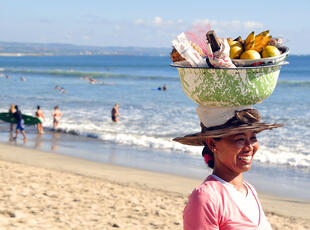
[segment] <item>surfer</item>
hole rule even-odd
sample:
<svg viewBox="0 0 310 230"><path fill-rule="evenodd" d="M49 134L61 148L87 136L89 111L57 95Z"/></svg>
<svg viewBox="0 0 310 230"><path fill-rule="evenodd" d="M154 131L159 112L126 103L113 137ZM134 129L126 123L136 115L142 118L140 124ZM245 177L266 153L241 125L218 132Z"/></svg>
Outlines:
<svg viewBox="0 0 310 230"><path fill-rule="evenodd" d="M59 106L55 106L54 109L53 114L52 112L53 120L53 128L55 131L59 123L61 116L62 118L62 113L59 109Z"/></svg>
<svg viewBox="0 0 310 230"><path fill-rule="evenodd" d="M16 113L15 107L14 103L13 105L12 103L11 106L9 110L10 115L14 115L15 111ZM10 123L10 130L12 133L14 126L14 124L12 123Z"/></svg>
<svg viewBox="0 0 310 230"><path fill-rule="evenodd" d="M43 122L45 119L45 117L43 111L41 110L39 104L37 107L37 110L35 114L36 116L40 121L41 122L37 124L38 133L41 134L43 134L44 133L43 128Z"/></svg>
<svg viewBox="0 0 310 230"><path fill-rule="evenodd" d="M95 79L91 78L89 79L91 84L95 84L96 83Z"/></svg>
<svg viewBox="0 0 310 230"><path fill-rule="evenodd" d="M116 103L112 109L111 113L111 117L113 122L118 122L118 117L120 116L118 108L120 106L117 104Z"/></svg>
<svg viewBox="0 0 310 230"><path fill-rule="evenodd" d="M163 90L164 91L168 90L167 89L166 83L165 85L164 83Z"/></svg>
<svg viewBox="0 0 310 230"><path fill-rule="evenodd" d="M26 141L26 136L24 124L24 121L22 117L22 114L17 105L15 105L15 110L16 110L14 114L14 118L15 117L17 121L16 132L16 137L15 135L14 139L18 139L17 138L18 135L19 129L22 134L24 138L24 141Z"/></svg>

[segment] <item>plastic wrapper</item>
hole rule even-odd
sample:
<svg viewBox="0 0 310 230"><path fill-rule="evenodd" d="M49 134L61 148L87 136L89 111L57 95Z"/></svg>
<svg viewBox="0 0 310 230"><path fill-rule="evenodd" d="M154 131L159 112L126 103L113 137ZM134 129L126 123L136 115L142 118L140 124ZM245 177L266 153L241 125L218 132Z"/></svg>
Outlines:
<svg viewBox="0 0 310 230"><path fill-rule="evenodd" d="M185 33L180 33L182 34L178 35L176 39L172 41L172 43L175 48L178 52L186 61L190 63L191 66L196 67L208 67L208 65L204 57L201 56L203 53L200 48L186 37Z"/></svg>
<svg viewBox="0 0 310 230"><path fill-rule="evenodd" d="M213 53L210 43L207 41L206 40L207 54L209 61L213 66L213 67L224 68L236 68L236 67L232 62L229 56L230 48L229 43L228 45L227 39L219 39L221 46L220 50Z"/></svg>

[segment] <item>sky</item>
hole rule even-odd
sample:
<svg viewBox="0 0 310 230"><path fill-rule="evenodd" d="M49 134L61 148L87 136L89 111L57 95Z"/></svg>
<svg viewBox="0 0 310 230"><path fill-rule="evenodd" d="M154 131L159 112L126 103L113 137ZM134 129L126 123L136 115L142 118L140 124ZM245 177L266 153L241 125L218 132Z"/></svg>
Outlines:
<svg viewBox="0 0 310 230"><path fill-rule="evenodd" d="M63 43L79 45L102 46L122 46L153 47L171 47L171 42L178 34L190 30L194 27L206 28L209 24L219 37L225 38L230 37L234 38L241 36L245 39L248 34L253 31L257 34L268 29L273 37L281 37L293 54L310 54L310 45L306 45L310 40L310 0L278 1L267 1L263 0L257 1L215 1L199 0L193 1L155 0L151 1L145 0L51 0L1 0L0 27L0 41L15 42L50 43Z"/></svg>

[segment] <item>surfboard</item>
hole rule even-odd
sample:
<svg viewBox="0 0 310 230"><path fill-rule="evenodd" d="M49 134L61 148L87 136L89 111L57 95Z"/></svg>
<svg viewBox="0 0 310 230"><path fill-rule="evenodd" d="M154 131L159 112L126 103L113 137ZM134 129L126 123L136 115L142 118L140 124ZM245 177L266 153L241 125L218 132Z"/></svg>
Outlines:
<svg viewBox="0 0 310 230"><path fill-rule="evenodd" d="M23 114L22 116L24 120L24 124L27 125L35 125L37 124L42 122L36 117L35 117L28 115ZM0 120L10 123L12 123L17 124L17 120L16 119L13 115L14 114L8 113L0 113Z"/></svg>

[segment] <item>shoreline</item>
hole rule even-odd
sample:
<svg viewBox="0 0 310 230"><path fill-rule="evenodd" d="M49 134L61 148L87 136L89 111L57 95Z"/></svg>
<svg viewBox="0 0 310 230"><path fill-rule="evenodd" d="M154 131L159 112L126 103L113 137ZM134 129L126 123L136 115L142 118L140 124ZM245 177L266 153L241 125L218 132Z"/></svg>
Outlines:
<svg viewBox="0 0 310 230"><path fill-rule="evenodd" d="M27 131L27 142L24 144L20 136L17 141L9 141L10 134L4 130L0 132L0 143L46 152L54 154L62 155L110 165L118 166L173 175L189 178L202 182L207 176L212 173L211 169L206 166L200 157L194 157L186 154L182 155L166 152L161 152L160 150L150 148L146 149L106 142L96 138L81 136L46 130L45 134L41 135L37 134L35 129ZM310 202L310 198L304 191L310 191L310 185L307 172L289 168L279 168L254 162L251 170L244 175L245 180L251 184L256 188L257 192L274 197L278 197L301 200Z"/></svg>
<svg viewBox="0 0 310 230"><path fill-rule="evenodd" d="M150 196L155 196L158 201L159 206L163 200L177 199L177 205L164 210L170 213L170 208L175 209L172 219L167 218L172 221L170 229L179 228L182 223L182 213L187 197L191 192L193 188L202 182L201 180L168 174L113 165L85 160L73 157L52 153L40 151L34 149L0 143L0 159L2 167L5 167L5 173L13 173L9 170L12 166L16 170L12 172L18 172L19 179L25 183L30 179L22 175L28 170L36 170L36 174L30 173L38 179L34 192L35 196L26 197L29 203L36 203L35 198L38 195L36 189L47 186L52 186L55 181L47 179L44 173L48 173L52 179L55 175L56 179L61 174L61 178L58 178L57 185L61 184L63 179L63 183L73 183L69 186L83 186L86 181L91 180L96 184L101 183L111 186L121 186L119 193L128 193L125 191L134 189L136 192L123 199L129 199L129 201L122 201L123 205L123 211L126 212L128 202L139 198L135 197L137 191L142 193L139 196L144 194ZM260 199L266 214L275 229L305 229L310 223L310 203L302 200L271 196L259 193ZM22 188L21 194L15 194L15 199L26 199L23 195L30 188ZM130 218L115 224L123 227L132 222ZM65 179L67 177L78 177L79 184L69 180ZM76 196L86 195L88 200L88 193L84 194L77 191L71 191ZM0 214L1 219L6 212L2 211L7 207L1 205ZM161 209L156 218L161 217L165 219L167 214L160 215ZM40 180L49 181L48 185L40 183ZM136 211L127 215L134 216L140 213ZM10 179L7 184L13 184L17 181ZM5 219L12 220L11 216L7 214ZM106 197L104 194L98 194L98 198ZM8 196L5 190L1 197ZM141 229L147 226L140 222ZM135 216L135 220L139 222L139 216ZM145 209L150 207L145 202ZM110 222L115 217L109 217ZM285 228L285 226L291 226L291 228ZM8 179L3 176L2 180ZM161 221L155 222L153 224L157 224ZM23 210L25 207L18 207ZM72 205L68 201L67 205ZM37 171L42 177L38 176ZM155 212L150 210L147 212ZM155 201L155 206L158 208ZM2 223L9 223L5 221ZM298 228L292 226L299 226ZM6 185L5 187L11 188Z"/></svg>

